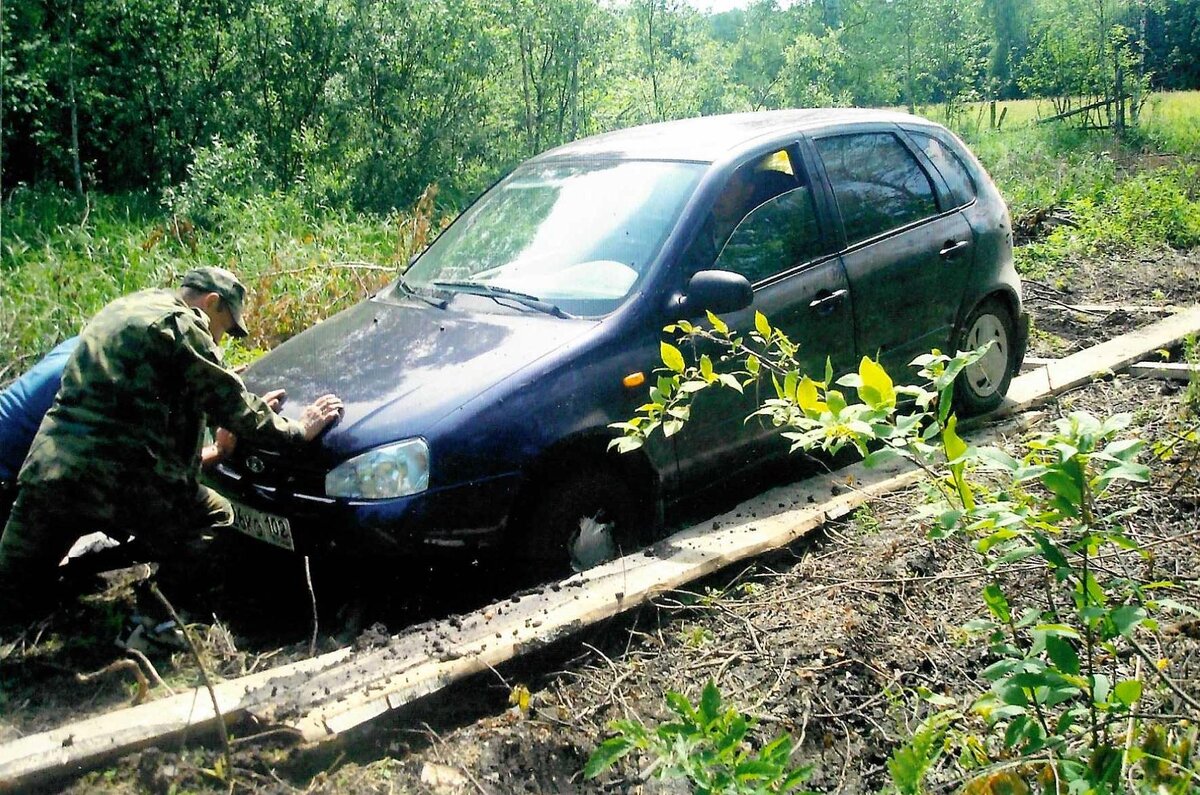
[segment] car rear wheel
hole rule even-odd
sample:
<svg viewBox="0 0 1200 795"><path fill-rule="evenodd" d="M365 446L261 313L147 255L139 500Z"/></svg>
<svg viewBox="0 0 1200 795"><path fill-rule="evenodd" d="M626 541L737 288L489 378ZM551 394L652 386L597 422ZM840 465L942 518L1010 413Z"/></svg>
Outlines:
<svg viewBox="0 0 1200 795"><path fill-rule="evenodd" d="M957 346L960 350L971 351L992 343L982 359L964 369L955 384L955 401L960 412L966 415L975 415L993 410L999 406L1005 396L1013 375L1013 350L1016 339L1015 324L1007 307L1000 300L990 299L977 306L967 318L963 333Z"/></svg>
<svg viewBox="0 0 1200 795"><path fill-rule="evenodd" d="M517 544L521 557L527 564L538 568L537 574L558 576L590 568L629 552L638 544L639 511L633 491L617 472L601 468L577 471L555 479L545 485L522 525L520 538Z"/></svg>

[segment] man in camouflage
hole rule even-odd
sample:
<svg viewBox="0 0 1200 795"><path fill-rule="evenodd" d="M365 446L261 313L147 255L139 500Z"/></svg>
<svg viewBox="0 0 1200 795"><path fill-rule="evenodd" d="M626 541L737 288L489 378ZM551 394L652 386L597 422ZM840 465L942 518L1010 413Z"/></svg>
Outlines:
<svg viewBox="0 0 1200 795"><path fill-rule="evenodd" d="M305 408L297 422L276 414L263 399L247 391L240 378L223 365L219 343L225 333L244 337L243 304L246 290L230 271L206 266L186 273L178 290L146 290L116 300L101 310L81 332L79 345L66 364L59 392L36 436L19 476L17 498L0 540L0 624L24 620L47 606L56 584L56 566L79 535L100 530L121 539L132 533L164 566L177 568L183 574L203 561L187 559L204 529L232 525L233 509L225 498L197 482L206 423L266 446L296 448L310 441L337 418L343 403L334 395L324 395Z"/></svg>

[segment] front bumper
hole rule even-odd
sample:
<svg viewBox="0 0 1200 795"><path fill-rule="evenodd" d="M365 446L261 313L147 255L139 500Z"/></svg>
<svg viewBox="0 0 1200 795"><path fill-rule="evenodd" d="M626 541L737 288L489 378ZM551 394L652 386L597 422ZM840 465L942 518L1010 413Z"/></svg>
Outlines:
<svg viewBox="0 0 1200 795"><path fill-rule="evenodd" d="M275 486L257 484L244 475L221 464L211 478L211 485L230 499L289 520L297 552L305 553L335 548L349 554L375 554L432 555L460 550L466 553L498 544L507 525L509 516L521 479L514 473L447 487L430 489L415 495L388 500L356 501L305 494Z"/></svg>

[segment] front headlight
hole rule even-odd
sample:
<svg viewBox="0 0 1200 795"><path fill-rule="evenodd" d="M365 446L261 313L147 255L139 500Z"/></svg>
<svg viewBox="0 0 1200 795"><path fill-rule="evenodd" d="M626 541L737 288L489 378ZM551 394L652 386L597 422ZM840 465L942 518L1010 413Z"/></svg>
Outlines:
<svg viewBox="0 0 1200 795"><path fill-rule="evenodd" d="M428 445L423 439L415 438L381 447L362 454L343 462L326 475L325 488L327 496L373 500L397 498L418 493L428 488L429 470L429 456Z"/></svg>

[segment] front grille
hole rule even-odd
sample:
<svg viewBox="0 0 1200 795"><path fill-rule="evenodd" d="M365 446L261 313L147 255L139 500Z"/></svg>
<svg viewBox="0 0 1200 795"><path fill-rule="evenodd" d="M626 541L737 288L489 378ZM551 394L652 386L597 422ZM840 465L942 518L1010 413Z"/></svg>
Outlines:
<svg viewBox="0 0 1200 795"><path fill-rule="evenodd" d="M225 466L248 484L273 488L284 492L320 496L324 494L325 469L309 465L301 458L295 455L288 456L277 452L247 447L244 449L239 445L231 459L225 462Z"/></svg>

